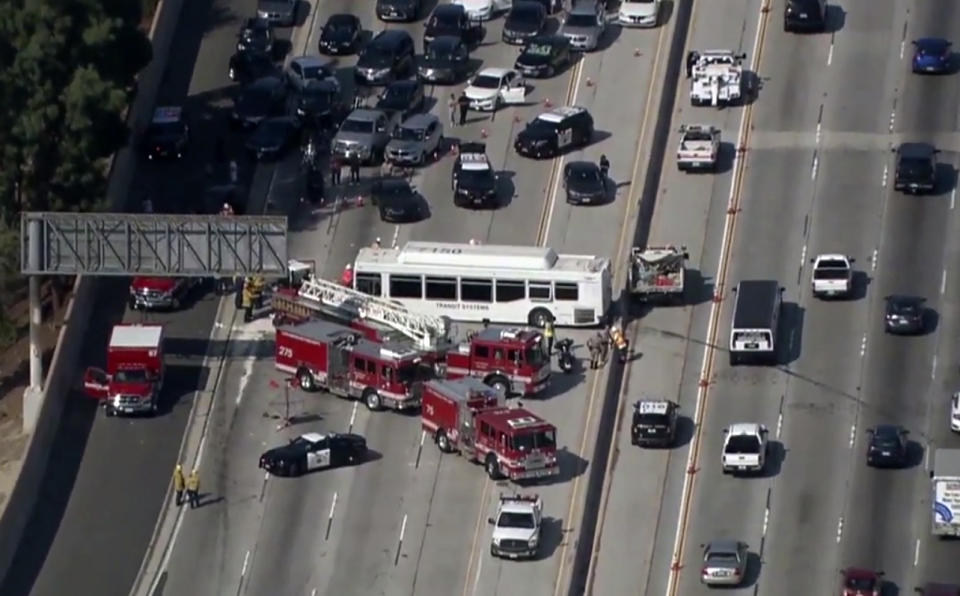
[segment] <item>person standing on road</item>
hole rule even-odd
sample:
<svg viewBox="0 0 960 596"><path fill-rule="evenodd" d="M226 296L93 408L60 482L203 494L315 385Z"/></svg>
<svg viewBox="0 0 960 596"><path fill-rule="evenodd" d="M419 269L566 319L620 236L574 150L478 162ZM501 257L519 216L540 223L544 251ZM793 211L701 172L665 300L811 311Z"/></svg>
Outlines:
<svg viewBox="0 0 960 596"><path fill-rule="evenodd" d="M459 125L462 126L466 124L466 119L469 108L469 100L463 91L457 100L457 102L459 109Z"/></svg>
<svg viewBox="0 0 960 596"><path fill-rule="evenodd" d="M175 491L175 502L178 507L183 504L183 500L185 485L185 480L183 472L182 465L178 463L175 468L173 476L173 483Z"/></svg>
<svg viewBox="0 0 960 596"><path fill-rule="evenodd" d="M190 508L193 509L199 507L199 491L200 483L198 470L194 468L187 479L186 486L187 496L190 504Z"/></svg>
<svg viewBox="0 0 960 596"><path fill-rule="evenodd" d="M599 339L600 352L600 365L601 367L606 365L608 359L610 346L610 336L609 331L605 334L601 335L598 339Z"/></svg>
<svg viewBox="0 0 960 596"><path fill-rule="evenodd" d="M337 155L331 155L330 164L331 186L337 186L341 184L341 173L343 165L342 159Z"/></svg>
<svg viewBox="0 0 960 596"><path fill-rule="evenodd" d="M358 183L360 180L360 160L358 155L354 154L350 160L350 170L351 182Z"/></svg>
<svg viewBox="0 0 960 596"><path fill-rule="evenodd" d="M458 102L455 94L451 93L450 98L448 105L449 115L451 127L456 127L458 124Z"/></svg>
<svg viewBox="0 0 960 596"><path fill-rule="evenodd" d="M599 161L599 166L602 179L605 185L608 177L610 167L610 163L606 155L602 154Z"/></svg>
<svg viewBox="0 0 960 596"><path fill-rule="evenodd" d="M548 320L545 325L543 334L547 344L547 350L548 356L553 354L554 336L554 329L552 321Z"/></svg>
<svg viewBox="0 0 960 596"><path fill-rule="evenodd" d="M587 341L587 347L590 354L590 369L596 369L599 357L599 349L597 345L595 337L590 337Z"/></svg>

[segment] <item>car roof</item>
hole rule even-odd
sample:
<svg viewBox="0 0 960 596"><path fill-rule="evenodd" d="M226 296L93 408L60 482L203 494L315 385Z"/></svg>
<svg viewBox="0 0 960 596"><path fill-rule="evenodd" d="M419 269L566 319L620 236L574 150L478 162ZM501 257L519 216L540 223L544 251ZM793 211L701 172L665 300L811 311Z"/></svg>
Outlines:
<svg viewBox="0 0 960 596"><path fill-rule="evenodd" d="M728 435L731 436L739 436L743 435L752 436L760 434L761 429L759 423L734 423L727 427Z"/></svg>
<svg viewBox="0 0 960 596"><path fill-rule="evenodd" d="M299 438L301 438L311 442L315 443L322 440L327 437L323 433L312 432L308 433L301 434Z"/></svg>
<svg viewBox="0 0 960 596"><path fill-rule="evenodd" d="M406 79L394 81L388 84L387 87L392 89L396 88L408 90L412 90L416 88L420 85L419 81L412 79Z"/></svg>
<svg viewBox="0 0 960 596"><path fill-rule="evenodd" d="M312 79L308 80L303 88L305 90L320 90L333 92L338 90L338 83L335 81L328 78L323 79Z"/></svg>
<svg viewBox="0 0 960 596"><path fill-rule="evenodd" d="M575 115L585 112L585 108L577 106L562 106L540 114L536 118L544 121L557 123Z"/></svg>
<svg viewBox="0 0 960 596"><path fill-rule="evenodd" d="M640 400L634 404L634 406L636 411L641 414L668 414L673 407L673 403L666 400Z"/></svg>
<svg viewBox="0 0 960 596"><path fill-rule="evenodd" d="M330 66L333 62L332 60L316 55L302 55L292 59L290 63L297 63L301 65L301 67L325 67Z"/></svg>
<svg viewBox="0 0 960 596"><path fill-rule="evenodd" d="M918 39L914 42L918 47L929 48L945 48L950 46L953 44L948 40L941 38L928 37Z"/></svg>
<svg viewBox="0 0 960 596"><path fill-rule="evenodd" d="M477 76L490 76L500 78L504 77L512 69L497 67L490 67L480 70L477 74Z"/></svg>
<svg viewBox="0 0 960 596"><path fill-rule="evenodd" d="M245 20L243 27L245 29L256 29L260 28L265 29L270 29L270 24L268 20L258 17L250 17Z"/></svg>
<svg viewBox="0 0 960 596"><path fill-rule="evenodd" d="M465 8L461 5L455 4L442 4L436 6L432 12L432 16L438 16L442 15L445 16L444 13L456 14L458 15L465 12Z"/></svg>
<svg viewBox="0 0 960 596"><path fill-rule="evenodd" d="M929 157L934 153L935 149L932 144L917 142L906 142L899 145L898 152L901 156L910 157Z"/></svg>
<svg viewBox="0 0 960 596"><path fill-rule="evenodd" d="M902 427L898 425L890 424L880 424L873 427L874 435L898 435L902 432Z"/></svg>
<svg viewBox="0 0 960 596"><path fill-rule="evenodd" d="M430 44L430 49L443 49L447 48L452 49L459 45L464 45L460 37L451 35L437 36Z"/></svg>
<svg viewBox="0 0 960 596"><path fill-rule="evenodd" d="M844 570L844 576L849 579L877 579L877 573L873 570L851 567Z"/></svg>
<svg viewBox="0 0 960 596"><path fill-rule="evenodd" d="M531 0L521 0L515 1L512 5L511 12L524 11L529 11L533 10L542 9L545 11L543 4L537 1Z"/></svg>
<svg viewBox="0 0 960 596"><path fill-rule="evenodd" d="M707 543L705 547L705 552L729 552L731 553L738 552L739 548L739 542L731 539L716 539Z"/></svg>
<svg viewBox="0 0 960 596"><path fill-rule="evenodd" d="M164 106L162 107L157 107L154 112L152 122L156 124L179 123L183 118L183 111L181 107L177 106Z"/></svg>
<svg viewBox="0 0 960 596"><path fill-rule="evenodd" d="M919 304L925 302L925 298L917 296L907 295L891 295L886 297L886 299L889 303L904 304Z"/></svg>
<svg viewBox="0 0 960 596"><path fill-rule="evenodd" d="M359 24L359 19L356 15L349 13L337 13L330 16L327 21L327 24Z"/></svg>
<svg viewBox="0 0 960 596"><path fill-rule="evenodd" d="M423 129L439 119L436 115L429 113L417 113L404 120L401 125L403 128L416 129Z"/></svg>
<svg viewBox="0 0 960 596"><path fill-rule="evenodd" d="M372 122L385 115L383 111L379 110L364 108L359 108L353 110L347 117L346 119Z"/></svg>
<svg viewBox="0 0 960 596"><path fill-rule="evenodd" d="M408 180L401 178L385 178L379 182L379 190L412 190L412 187Z"/></svg>
<svg viewBox="0 0 960 596"><path fill-rule="evenodd" d="M589 15L591 16L597 14L597 4L592 0L582 0L578 1L574 1L573 6L568 10L568 15Z"/></svg>
<svg viewBox="0 0 960 596"><path fill-rule="evenodd" d="M397 29L386 29L377 34L370 43L380 43L386 45L397 45L407 39L413 40L410 34L405 31Z"/></svg>
<svg viewBox="0 0 960 596"><path fill-rule="evenodd" d="M570 171L587 170L594 171L599 170L599 167L596 163L588 161L572 161L567 163L566 168Z"/></svg>

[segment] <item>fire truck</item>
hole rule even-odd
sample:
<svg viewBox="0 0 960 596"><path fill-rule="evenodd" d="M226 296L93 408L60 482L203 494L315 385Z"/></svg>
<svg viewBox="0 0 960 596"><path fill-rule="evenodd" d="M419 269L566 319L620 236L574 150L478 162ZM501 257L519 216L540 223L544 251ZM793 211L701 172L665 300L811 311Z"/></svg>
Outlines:
<svg viewBox="0 0 960 596"><path fill-rule="evenodd" d="M83 385L86 395L99 400L104 407L107 416L142 414L155 414L158 408L159 397L164 375L163 345L164 331L161 325L129 325L121 324L113 327L107 349L106 369L91 367L85 371Z"/></svg>
<svg viewBox="0 0 960 596"><path fill-rule="evenodd" d="M522 328L488 327L471 336L465 342L457 343L450 341L450 322L447 318L412 313L396 303L366 294L304 273L301 279L290 283L291 288L277 291L272 298L275 322L304 321L316 319L331 321L353 328L369 340L382 343L409 344L423 355L424 361L434 363L437 375L452 378L475 376L506 394L535 395L548 388L550 376L550 359L545 351L541 334L534 330Z"/></svg>
<svg viewBox="0 0 960 596"><path fill-rule="evenodd" d="M458 452L470 461L483 464L490 479L508 478L513 481L542 478L560 474L556 453L556 427L524 408L509 408L504 405L502 393L470 376L456 380L433 380L423 384L421 415L422 427L433 439L442 453Z"/></svg>
<svg viewBox="0 0 960 596"><path fill-rule="evenodd" d="M333 394L352 399L361 399L372 412L386 408L398 410L414 409L420 405L422 381L430 376L430 364L425 364L421 353L405 344L375 342L366 338L361 332L326 321L315 320L293 325L284 325L277 328L275 343L275 365L277 369L294 375L299 386L306 391L325 390Z"/></svg>

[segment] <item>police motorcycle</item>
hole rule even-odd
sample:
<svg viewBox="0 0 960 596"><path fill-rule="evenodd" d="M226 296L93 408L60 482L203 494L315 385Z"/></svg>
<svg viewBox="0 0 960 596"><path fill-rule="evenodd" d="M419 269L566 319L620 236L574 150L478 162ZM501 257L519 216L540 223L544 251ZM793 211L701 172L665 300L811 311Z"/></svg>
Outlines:
<svg viewBox="0 0 960 596"><path fill-rule="evenodd" d="M566 375L572 373L575 365L574 357L572 351L573 340L570 338L565 338L555 342L554 347L556 348L558 355L558 365L561 371L563 371Z"/></svg>

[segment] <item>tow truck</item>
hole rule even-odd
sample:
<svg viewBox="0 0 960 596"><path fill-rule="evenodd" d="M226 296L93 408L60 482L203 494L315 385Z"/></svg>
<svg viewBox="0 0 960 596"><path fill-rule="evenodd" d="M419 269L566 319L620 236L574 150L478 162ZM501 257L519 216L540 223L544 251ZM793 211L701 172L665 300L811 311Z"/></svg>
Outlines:
<svg viewBox="0 0 960 596"><path fill-rule="evenodd" d="M338 322L359 331L370 341L400 345L406 343L413 349L419 351L425 362L431 362L438 376L452 378L467 376L477 377L506 394L536 395L548 387L550 379L550 359L543 348L543 336L536 330L524 328L489 327L471 335L461 342L452 340L450 322L447 318L413 313L397 304L300 271L298 280L291 281L291 288L276 290L272 299L275 321L292 322L318 319Z"/></svg>
<svg viewBox="0 0 960 596"><path fill-rule="evenodd" d="M738 54L731 50L693 51L691 58L694 62L691 68L691 85L690 98L693 106L707 106L720 107L733 105L740 101L742 97L743 69L742 62L746 55Z"/></svg>
<svg viewBox="0 0 960 596"><path fill-rule="evenodd" d="M718 157L721 140L721 132L719 128L710 125L700 124L683 125L679 131L681 136L677 152L677 162L679 171L715 171L718 163Z"/></svg>
<svg viewBox="0 0 960 596"><path fill-rule="evenodd" d="M500 495L497 515L487 519L493 527L490 550L492 556L515 559L536 557L539 548L542 517L542 501L538 495Z"/></svg>
<svg viewBox="0 0 960 596"><path fill-rule="evenodd" d="M560 474L556 453L556 427L535 414L523 408L505 407L503 394L471 376L456 380L434 380L424 383L422 395L421 422L423 429L443 453L458 453L470 461L483 464L489 477L494 480L508 478L514 481L543 478Z"/></svg>
<svg viewBox="0 0 960 596"><path fill-rule="evenodd" d="M853 273L851 264L853 260L842 254L822 254L812 258L813 268L811 285L813 295L820 298L837 297L848 297L852 291L852 281Z"/></svg>
<svg viewBox="0 0 960 596"><path fill-rule="evenodd" d="M683 302L685 278L685 262L689 257L685 246L666 245L643 248L634 247L631 251L628 279L630 292L633 298L640 302L664 301L678 303Z"/></svg>

